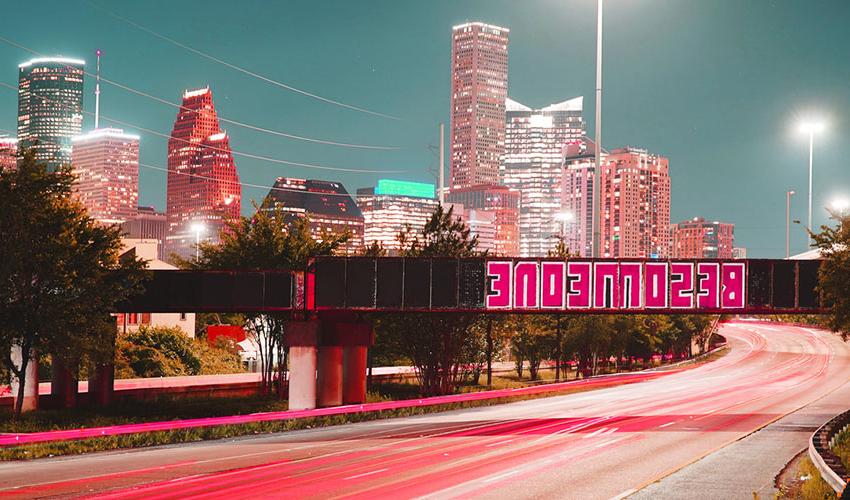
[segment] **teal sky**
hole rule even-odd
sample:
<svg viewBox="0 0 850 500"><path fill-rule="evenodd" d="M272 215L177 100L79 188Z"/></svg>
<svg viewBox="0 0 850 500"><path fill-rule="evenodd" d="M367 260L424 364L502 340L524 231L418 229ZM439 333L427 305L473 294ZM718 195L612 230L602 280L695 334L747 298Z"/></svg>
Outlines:
<svg viewBox="0 0 850 500"><path fill-rule="evenodd" d="M449 120L450 27L471 19L510 27L510 97L536 107L584 94L589 132L594 124L595 2L591 0L263 1L92 1L166 36L230 62L316 94L403 118L397 121L339 108L268 84L205 59L134 28L81 0L16 2L14 17L7 11L0 21L0 35L41 53L85 58L93 73L95 48L104 50L103 76L175 103L184 89L211 85L219 115L258 126L337 141L396 146L394 151L356 150L299 142L226 124L234 150L293 161L345 168L405 171L382 176L432 182L438 122ZM696 216L736 223L736 244L748 247L750 257L780 257L784 251L785 190L795 190L791 217L806 222L807 140L796 132L796 123L810 116L824 119L828 130L816 139L814 196L815 224L827 222L823 206L836 196L850 195L850 2L844 0L606 0L603 144L609 148L631 144L670 157L673 222ZM105 84L102 95L102 115L169 134L177 110ZM383 175L326 171L282 165L236 156L241 181L270 187L277 175L340 180L351 191L373 184ZM165 172L141 168L139 202L164 208ZM32 55L0 41L0 82L17 85L17 65ZM141 132L141 162L165 167L166 139ZM0 133L15 130L17 99L14 91L0 87ZM244 187L244 212L267 190ZM806 238L800 226L792 227L794 252L805 250ZM85 108L94 110L93 82L87 81ZM93 128L93 119L87 115L84 129Z"/></svg>

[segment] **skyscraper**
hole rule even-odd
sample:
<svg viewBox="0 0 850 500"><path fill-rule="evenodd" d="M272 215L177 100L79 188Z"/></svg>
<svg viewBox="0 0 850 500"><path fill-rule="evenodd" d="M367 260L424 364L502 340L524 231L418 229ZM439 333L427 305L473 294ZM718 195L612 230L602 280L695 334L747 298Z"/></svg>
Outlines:
<svg viewBox="0 0 850 500"><path fill-rule="evenodd" d="M564 221L565 239L570 251L582 257L592 257L592 234L593 192L595 157L595 146L592 140L585 138L580 141L569 143L564 150L563 174L561 178L561 211L572 216L572 220Z"/></svg>
<svg viewBox="0 0 850 500"><path fill-rule="evenodd" d="M158 242L157 249L157 259L163 260L164 252L163 244L166 238L167 226L166 215L161 212L157 212L155 208L151 206L139 206L135 215L121 224L122 233L126 238L142 240L155 240Z"/></svg>
<svg viewBox="0 0 850 500"><path fill-rule="evenodd" d="M505 137L505 103L508 85L508 29L479 22L471 22L453 27L451 86L450 189L498 183L500 159L504 151Z"/></svg>
<svg viewBox="0 0 850 500"><path fill-rule="evenodd" d="M168 145L167 207L166 212L168 227L164 253L167 261L173 253L185 258L191 255L197 241L204 240L218 241L219 234L227 221L236 219L240 216L241 204L241 186L227 135L221 130L210 89L205 88L184 92L182 106L177 115Z"/></svg>
<svg viewBox="0 0 850 500"><path fill-rule="evenodd" d="M320 240L326 232L339 233L348 231L351 236L342 249L350 253L363 249L364 218L358 206L341 183L321 180L314 180L279 177L261 205L266 209L279 209L290 220L299 217L309 216L311 234L314 239Z"/></svg>
<svg viewBox="0 0 850 500"><path fill-rule="evenodd" d="M493 184L454 189L447 196L447 202L460 204L468 210L493 213L493 225L495 225L495 233L492 237L493 243L492 255L505 256L519 256L519 218L520 192L506 186ZM478 235L483 240L484 235Z"/></svg>
<svg viewBox="0 0 850 500"><path fill-rule="evenodd" d="M20 148L34 148L37 160L47 163L49 168L55 169L59 165L71 163L72 138L80 134L83 120L83 89L84 61L75 59L57 57L34 59L19 65L18 114L18 139Z"/></svg>
<svg viewBox="0 0 850 500"><path fill-rule="evenodd" d="M604 160L601 175L601 226L602 256L617 258L666 258L670 250L670 182L667 158L641 149L627 147L610 151Z"/></svg>
<svg viewBox="0 0 850 500"><path fill-rule="evenodd" d="M693 258L697 259L708 258L730 259L734 258L734 224L715 221L708 221L700 217L696 217L691 220L681 222L672 226L672 258Z"/></svg>
<svg viewBox="0 0 850 500"><path fill-rule="evenodd" d="M0 137L0 170L7 169L12 169L16 168L17 158L17 138Z"/></svg>
<svg viewBox="0 0 850 500"><path fill-rule="evenodd" d="M510 99L506 103L506 126L505 153L502 168L502 182L522 193L519 219L520 255L526 257L543 257L554 247L561 228L556 214L562 211L561 186L563 151L567 143L580 140L585 134L585 123L582 117L583 97L578 97L538 109L533 109Z"/></svg>
<svg viewBox="0 0 850 500"><path fill-rule="evenodd" d="M435 194L435 188L433 184L380 179L375 187L357 189L357 203L364 218L364 244L367 248L376 242L393 255L401 248L397 236L408 227L415 232L421 230L434 212L438 204Z"/></svg>
<svg viewBox="0 0 850 500"><path fill-rule="evenodd" d="M92 218L105 223L121 223L135 216L137 212L139 167L139 136L126 134L121 129L105 128L95 130L73 139L72 163L77 177L74 183L74 190Z"/></svg>

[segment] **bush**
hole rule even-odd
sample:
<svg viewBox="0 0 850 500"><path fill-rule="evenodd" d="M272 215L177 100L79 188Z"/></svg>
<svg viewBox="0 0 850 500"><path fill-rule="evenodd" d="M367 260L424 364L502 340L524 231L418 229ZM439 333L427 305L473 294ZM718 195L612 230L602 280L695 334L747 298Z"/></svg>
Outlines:
<svg viewBox="0 0 850 500"><path fill-rule="evenodd" d="M242 371L241 362L238 354L233 346L219 343L214 347L209 347L205 341L191 338L178 327L143 326L137 331L118 336L116 347L116 359L115 366L117 378L160 377L190 375L232 373Z"/></svg>

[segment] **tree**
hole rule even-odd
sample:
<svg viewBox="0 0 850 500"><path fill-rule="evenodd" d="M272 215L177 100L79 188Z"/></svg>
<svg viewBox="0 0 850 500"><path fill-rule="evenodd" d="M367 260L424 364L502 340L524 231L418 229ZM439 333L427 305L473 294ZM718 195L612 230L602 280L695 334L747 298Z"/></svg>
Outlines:
<svg viewBox="0 0 850 500"><path fill-rule="evenodd" d="M823 261L819 270L819 281L817 287L821 297L821 301L829 307L827 318L828 327L834 331L840 333L843 339L847 340L850 335L850 216L831 212L831 217L837 221L836 227L822 226L820 233L812 233L815 245L820 251Z"/></svg>
<svg viewBox="0 0 850 500"><path fill-rule="evenodd" d="M377 324L377 340L397 347L400 355L410 360L416 368L420 384L420 392L424 395L438 395L452 393L463 379L464 371L474 360L470 353L475 352L477 343L473 335L472 327L479 315L454 313L434 314L406 313L385 315ZM482 255L476 251L477 237L471 236L469 228L458 218L454 216L452 207L447 210L439 204L430 218L421 229L407 228L397 236L401 246L400 255L404 257L470 257Z"/></svg>
<svg viewBox="0 0 850 500"><path fill-rule="evenodd" d="M116 304L138 291L145 275L143 262L129 256L119 260L121 244L119 227L100 225L88 216L84 207L72 197L73 174L70 166L62 166L53 171L37 160L32 150L24 150L16 170L0 170L0 312L0 362L20 382L14 412L16 417L21 414L28 364L35 353L48 353L58 357L69 368L78 366L80 361L104 362L113 360L116 328L112 313L117 309ZM20 351L20 364L13 362L10 352L13 347Z"/></svg>
<svg viewBox="0 0 850 500"><path fill-rule="evenodd" d="M198 260L180 262L181 267L193 269L263 270L274 269L285 269L304 272L310 259L317 256L332 255L350 238L350 233L323 232L317 239L312 236L309 217L288 217L279 209L256 207L256 213L251 217L244 217L228 223L220 236L221 243L201 243ZM275 313L252 313L244 315L247 333L255 341L262 366L262 385L270 393L276 380L283 380L287 363L284 324L291 317L289 312ZM283 383L277 386L282 390Z"/></svg>
<svg viewBox="0 0 850 500"><path fill-rule="evenodd" d="M554 316L544 315L512 315L509 321L513 331L513 336L511 340L511 350L516 362L516 369L518 377L522 377L523 363L528 360L529 375L531 380L538 380L540 366L543 360L550 358L555 350L555 339L552 335Z"/></svg>

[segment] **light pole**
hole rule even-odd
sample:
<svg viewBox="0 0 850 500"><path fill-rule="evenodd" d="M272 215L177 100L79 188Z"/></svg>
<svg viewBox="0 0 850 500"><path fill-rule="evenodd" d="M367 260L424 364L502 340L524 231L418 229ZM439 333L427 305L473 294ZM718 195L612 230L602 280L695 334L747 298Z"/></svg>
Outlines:
<svg viewBox="0 0 850 500"><path fill-rule="evenodd" d="M814 134L823 130L823 124L818 122L806 122L801 125L801 131L808 134L809 138L808 178L808 210L807 229L810 233L809 237L810 243L813 243L811 234L812 228L812 197L813 163L813 144Z"/></svg>
<svg viewBox="0 0 850 500"><path fill-rule="evenodd" d="M785 257L787 260L790 256L790 203L791 197L796 193L792 190L788 190L786 194L786 227L785 250Z"/></svg>
<svg viewBox="0 0 850 500"><path fill-rule="evenodd" d="M192 224L191 228L194 232L196 237L196 261L200 260L199 259L199 251L200 237L202 232L204 232L205 228L204 223L197 222Z"/></svg>
<svg viewBox="0 0 850 500"><path fill-rule="evenodd" d="M556 340L557 344L556 349L556 363L555 380L559 381L561 377L561 368L563 355L562 350L562 341L561 316L559 313L556 317ZM566 249L566 228L568 223L573 221L575 217L573 213L569 211L562 211L555 214L555 220L560 221L560 227L561 247Z"/></svg>
<svg viewBox="0 0 850 500"><path fill-rule="evenodd" d="M600 232L601 202L601 138L602 115L601 111L602 101L602 40L603 0L597 0L597 49L596 72L596 93L595 116L595 151L594 158L595 162L592 203L592 244L591 253L592 257L597 258L601 256L601 236Z"/></svg>

